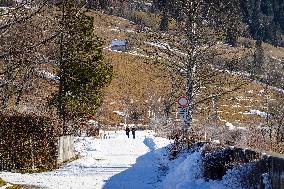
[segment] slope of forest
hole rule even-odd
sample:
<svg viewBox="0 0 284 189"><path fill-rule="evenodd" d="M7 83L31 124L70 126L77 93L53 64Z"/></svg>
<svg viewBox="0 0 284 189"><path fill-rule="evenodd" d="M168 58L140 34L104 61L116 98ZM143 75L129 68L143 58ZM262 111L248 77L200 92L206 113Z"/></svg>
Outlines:
<svg viewBox="0 0 284 189"><path fill-rule="evenodd" d="M256 39L260 38L266 42L283 47L284 43L283 44L284 26L284 2L279 0L280 1L270 0L241 0L240 3L243 16L243 20L249 27L250 34Z"/></svg>

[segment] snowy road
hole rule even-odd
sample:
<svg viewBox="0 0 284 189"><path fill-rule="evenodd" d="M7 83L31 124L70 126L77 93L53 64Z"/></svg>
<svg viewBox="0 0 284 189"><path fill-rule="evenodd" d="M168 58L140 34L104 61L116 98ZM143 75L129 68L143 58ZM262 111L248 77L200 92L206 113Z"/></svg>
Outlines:
<svg viewBox="0 0 284 189"><path fill-rule="evenodd" d="M162 147L166 146L171 142L165 139L154 137L153 134L139 130L137 133L136 139L126 138L125 132L121 131L116 133L112 132L109 133L109 139L78 138L76 142L76 151L80 153L81 158L64 166L57 170L51 172L31 174L24 174L5 172L0 173L0 177L9 182L19 184L29 184L54 189L132 189L143 189L160 188L160 171L164 150Z"/></svg>

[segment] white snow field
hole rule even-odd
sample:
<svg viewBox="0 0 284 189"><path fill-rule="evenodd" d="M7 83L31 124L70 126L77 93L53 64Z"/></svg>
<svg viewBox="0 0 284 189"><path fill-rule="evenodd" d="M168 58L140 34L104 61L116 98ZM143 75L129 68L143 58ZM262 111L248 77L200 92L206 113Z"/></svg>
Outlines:
<svg viewBox="0 0 284 189"><path fill-rule="evenodd" d="M228 171L223 180L209 181L202 180L201 171L201 167L202 159L201 152L197 151L190 154L184 154L172 161L168 160L167 152L165 147L172 141L159 137L155 137L153 132L147 131L137 131L136 135L136 139L127 138L124 131L118 132L108 132L108 139L95 139L91 137L83 137L77 138L75 147L76 151L80 154L81 158L61 167L61 168L50 172L30 174L25 174L6 172L0 172L0 177L9 182L16 184L22 184L35 185L43 188L56 189L244 189L237 179L251 166L241 166ZM6 187L0 187L0 189L4 189Z"/></svg>
<svg viewBox="0 0 284 189"><path fill-rule="evenodd" d="M130 138L127 138L124 131L120 131L118 132L109 132L109 139L95 139L91 137L81 137L76 140L75 148L81 157L81 158L68 164L57 170L49 172L30 174L25 174L6 172L1 172L0 175L5 181L17 184L29 184L54 189L132 189L144 189L159 188L158 184L158 171L160 166L159 162L162 155L164 148L162 148L170 143L169 140L162 138L154 137L152 133L144 131L136 131L136 139L132 139L132 135L130 133ZM161 147L163 150L155 150Z"/></svg>

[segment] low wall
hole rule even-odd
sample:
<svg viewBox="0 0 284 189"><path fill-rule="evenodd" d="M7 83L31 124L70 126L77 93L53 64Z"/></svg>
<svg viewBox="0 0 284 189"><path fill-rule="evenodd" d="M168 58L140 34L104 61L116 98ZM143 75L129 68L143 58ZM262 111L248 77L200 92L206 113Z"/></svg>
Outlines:
<svg viewBox="0 0 284 189"><path fill-rule="evenodd" d="M284 189L284 160L283 158L273 157L272 156L268 158L268 163L270 164L269 169L269 174L271 179L272 187L276 189ZM265 189L264 186L263 189Z"/></svg>
<svg viewBox="0 0 284 189"><path fill-rule="evenodd" d="M74 136L70 135L66 135L68 136L62 136L58 138L58 157L57 162L60 163L64 162L65 161L69 160L74 157L75 157L74 146Z"/></svg>
<svg viewBox="0 0 284 189"><path fill-rule="evenodd" d="M246 150L239 148L226 148L221 150L216 151L204 155L203 164L203 175L205 179L209 179L216 180L221 179L226 174L227 170L240 166L250 166L250 170L242 175L243 178L239 178L239 182L241 182L247 186L247 188L258 189L267 189L267 179L271 189L284 189L284 159L280 157L269 156L250 150Z"/></svg>

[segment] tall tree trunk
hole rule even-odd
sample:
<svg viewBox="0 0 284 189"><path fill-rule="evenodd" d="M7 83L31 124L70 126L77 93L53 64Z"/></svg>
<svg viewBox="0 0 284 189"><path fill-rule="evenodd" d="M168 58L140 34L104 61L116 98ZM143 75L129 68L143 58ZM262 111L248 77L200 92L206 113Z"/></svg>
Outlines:
<svg viewBox="0 0 284 189"><path fill-rule="evenodd" d="M196 30L197 26L195 21L195 17L193 9L193 2L191 2L189 8L188 13L188 17L186 22L187 26L186 25L187 31L187 37L188 43L186 44L190 45L190 46L187 51L188 56L187 65L187 83L186 88L187 86L186 93L186 97L187 95L189 105L188 110L188 117L186 125L185 132L187 133L192 124L193 116L194 103L193 99L194 95L194 81L196 69L196 41Z"/></svg>
<svg viewBox="0 0 284 189"><path fill-rule="evenodd" d="M67 134L66 121L66 116L64 99L65 93L65 74L64 76L65 64L64 57L66 53L65 54L64 43L64 33L65 32L61 31L60 38L60 66L59 64L60 69L59 78L60 76L59 90L58 95L59 93L59 111L59 116L62 126L62 135L66 135ZM62 21L63 25L61 29L61 30L65 30L65 26L66 22L65 14L66 0L64 0L62 3Z"/></svg>

